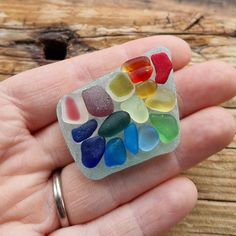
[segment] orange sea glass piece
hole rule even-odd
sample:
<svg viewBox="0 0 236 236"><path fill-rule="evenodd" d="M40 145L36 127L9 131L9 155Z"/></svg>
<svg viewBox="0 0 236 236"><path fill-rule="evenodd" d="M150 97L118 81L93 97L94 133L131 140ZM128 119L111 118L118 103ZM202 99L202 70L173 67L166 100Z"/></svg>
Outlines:
<svg viewBox="0 0 236 236"><path fill-rule="evenodd" d="M130 77L132 82L135 83L137 83L148 80L151 76L153 71L149 58L145 56L140 56L142 57L137 57L127 61L122 65L122 71L128 73L129 77Z"/></svg>

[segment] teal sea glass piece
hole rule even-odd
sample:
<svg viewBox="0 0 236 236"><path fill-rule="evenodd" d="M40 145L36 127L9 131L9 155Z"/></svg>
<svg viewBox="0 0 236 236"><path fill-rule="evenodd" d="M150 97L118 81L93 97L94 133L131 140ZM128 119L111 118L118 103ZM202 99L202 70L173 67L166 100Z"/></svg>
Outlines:
<svg viewBox="0 0 236 236"><path fill-rule="evenodd" d="M107 137L111 137L115 135L124 130L124 128L126 128L130 122L130 115L126 112L122 111L118 111L111 114L111 115L107 117L101 125L98 131L98 133L100 136Z"/></svg>

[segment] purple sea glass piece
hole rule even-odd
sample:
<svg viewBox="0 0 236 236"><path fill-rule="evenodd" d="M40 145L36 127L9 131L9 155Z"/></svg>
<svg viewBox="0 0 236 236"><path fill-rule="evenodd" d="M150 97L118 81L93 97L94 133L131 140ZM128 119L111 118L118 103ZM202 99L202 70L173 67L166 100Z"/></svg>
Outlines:
<svg viewBox="0 0 236 236"><path fill-rule="evenodd" d="M98 117L104 117L109 115L113 112L114 108L114 106L111 98L109 95L102 87L98 86L94 86L90 88L85 90L82 92L82 96L83 98L88 111L91 115Z"/></svg>

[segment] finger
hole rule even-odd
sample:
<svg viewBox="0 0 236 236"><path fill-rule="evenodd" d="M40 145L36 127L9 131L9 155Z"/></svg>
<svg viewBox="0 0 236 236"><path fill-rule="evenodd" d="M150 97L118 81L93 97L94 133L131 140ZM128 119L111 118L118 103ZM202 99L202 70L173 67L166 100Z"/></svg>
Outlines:
<svg viewBox="0 0 236 236"><path fill-rule="evenodd" d="M185 68L175 73L176 84L176 88L178 95L179 104L181 117L184 117L192 113L204 108L220 104L228 100L236 95L236 70L229 64L219 61L209 61L209 62L198 64L188 68Z"/></svg>
<svg viewBox="0 0 236 236"><path fill-rule="evenodd" d="M230 98L236 95L236 70L231 66L225 63L218 61L213 61L204 63L187 68L182 69L175 73L175 78L178 96L180 113L182 117L209 106L217 105L224 102ZM73 161L70 154L66 147L57 123L55 123L38 133L37 138L45 151L45 166L48 168L54 168L63 167ZM50 166L47 166L49 162Z"/></svg>
<svg viewBox="0 0 236 236"><path fill-rule="evenodd" d="M126 235L162 235L178 222L191 211L195 204L197 199L197 192L196 188L192 182L186 178L182 177L172 179L151 190L130 202L101 217L96 220L84 225L79 225L59 230L50 235L53 236L59 236L68 235L72 236L81 235L99 235L111 235L115 235L119 236Z"/></svg>
<svg viewBox="0 0 236 236"><path fill-rule="evenodd" d="M165 156L153 159L142 164L117 173L99 181L92 181L83 176L75 164L71 164L65 167L62 172L62 184L65 202L71 224L78 224L93 220L111 211L117 207L133 199L144 192L156 186L162 182L176 175L187 168L192 166L225 147L233 138L235 131L235 120L224 109L215 107L206 109L185 118L181 121L181 141L179 146L175 152Z"/></svg>
<svg viewBox="0 0 236 236"><path fill-rule="evenodd" d="M150 49L159 46L165 46L172 52L173 64L175 70L179 69L186 65L190 59L190 49L186 42L173 36L155 36L152 37L136 40L121 45L84 55L60 62L31 70L17 75L6 81L2 84L11 98L13 103L20 107L21 112L25 120L27 127L32 131L39 129L51 123L56 120L56 115L55 111L57 102L61 96L78 88L102 75L107 73L117 68L125 61L130 58L138 56L143 54Z"/></svg>

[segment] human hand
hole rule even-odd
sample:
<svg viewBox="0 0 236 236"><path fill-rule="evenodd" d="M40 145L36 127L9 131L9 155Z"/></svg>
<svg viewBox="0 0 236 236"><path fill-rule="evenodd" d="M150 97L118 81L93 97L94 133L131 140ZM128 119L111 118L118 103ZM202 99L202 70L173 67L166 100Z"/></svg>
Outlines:
<svg viewBox="0 0 236 236"><path fill-rule="evenodd" d="M231 142L236 130L234 119L223 109L215 106L227 100L236 95L236 70L223 62L215 61L208 62L184 68L190 59L190 49L184 41L170 36L157 36L129 42L123 45L84 55L24 72L0 83L0 226L0 235L29 236L48 235L52 236L77 235L161 235L167 231L195 207L197 196L196 188L192 182L184 177L174 177L180 173L222 149ZM73 161L60 132L56 117L56 105L60 97L73 90L116 68L127 59L141 55L150 49L159 46L165 46L171 51L175 73L175 79L178 96L181 119L181 142L176 151L160 158L155 158L140 165L135 166L99 181L92 181L83 176ZM62 168L61 176L64 199L71 226L61 230L54 201L52 187L52 172L58 168Z"/></svg>

